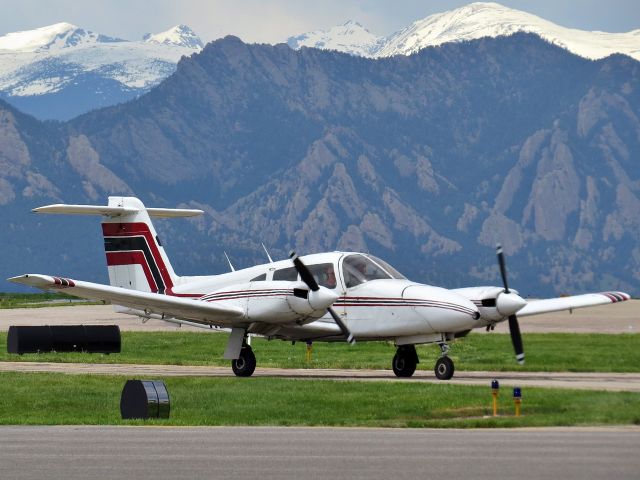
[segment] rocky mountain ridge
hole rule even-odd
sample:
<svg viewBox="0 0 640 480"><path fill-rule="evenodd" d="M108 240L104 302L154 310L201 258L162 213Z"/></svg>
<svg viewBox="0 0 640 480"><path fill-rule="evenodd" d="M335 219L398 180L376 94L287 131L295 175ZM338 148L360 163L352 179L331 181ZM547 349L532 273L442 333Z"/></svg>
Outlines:
<svg viewBox="0 0 640 480"><path fill-rule="evenodd" d="M53 202L102 203L109 194L138 194L148 206L196 206L206 211L205 218L161 223L159 229L177 270L186 274L225 271L224 249L238 267L264 262L261 241L280 259L292 248L301 253L338 249L369 251L388 260L412 279L451 287L499 283L493 248L498 241L505 244L513 286L526 296L620 288L637 295L640 288L639 154L640 150L640 63L619 55L595 62L579 58L532 35L517 35L425 49L415 55L373 60L309 48L295 51L286 46L248 45L233 36L211 43L200 54L180 60L176 73L136 101L86 114L64 124L38 122L4 104L0 109L0 202L7 227L0 237L8 249L5 276L35 270L105 282L99 231L95 220L48 218L27 213L33 207Z"/></svg>

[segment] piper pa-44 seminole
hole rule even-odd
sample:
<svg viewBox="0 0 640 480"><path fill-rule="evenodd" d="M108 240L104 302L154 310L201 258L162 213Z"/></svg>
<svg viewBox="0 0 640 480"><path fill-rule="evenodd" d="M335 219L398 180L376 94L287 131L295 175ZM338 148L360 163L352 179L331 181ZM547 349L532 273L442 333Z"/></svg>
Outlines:
<svg viewBox="0 0 640 480"><path fill-rule="evenodd" d="M369 254L350 252L321 253L299 257L293 252L290 259L268 263L213 276L179 276L175 274L151 221L151 217L187 217L202 214L202 210L147 208L138 198L113 196L106 206L56 204L33 209L37 213L101 215L110 286L42 274L25 274L8 280L46 290L62 289L74 296L111 302L118 310L145 318L156 318L175 323L231 329L224 356L231 361L233 372L238 376L252 376L256 366L256 358L247 339L249 334L290 341L393 341L397 349L392 361L393 372L400 377L411 377L419 361L415 344L438 344L442 353L435 366L435 377L445 380L453 377L454 363L447 355L450 342L477 328L491 329L499 322L508 321L517 361L524 364L524 352L517 317L625 301L630 295L620 292L607 292L531 301L526 301L508 286L503 252L499 246L497 254L503 285L448 289L422 284L409 280L386 262Z"/></svg>

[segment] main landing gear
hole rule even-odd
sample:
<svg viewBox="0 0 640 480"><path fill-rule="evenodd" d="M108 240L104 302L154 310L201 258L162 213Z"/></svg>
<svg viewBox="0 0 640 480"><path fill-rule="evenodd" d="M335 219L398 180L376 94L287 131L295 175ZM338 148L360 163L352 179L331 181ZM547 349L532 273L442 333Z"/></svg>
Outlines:
<svg viewBox="0 0 640 480"><path fill-rule="evenodd" d="M401 377L411 377L415 372L417 364L419 361L414 345L402 345L398 347L392 362L392 367L396 376Z"/></svg>
<svg viewBox="0 0 640 480"><path fill-rule="evenodd" d="M235 375L239 377L250 377L254 373L256 366L256 358L254 354L250 345L244 344L237 359L232 360L232 369Z"/></svg>
<svg viewBox="0 0 640 480"><path fill-rule="evenodd" d="M392 367L394 372L397 377L411 377L414 373L419 360L414 345L402 345L398 347L392 362ZM441 349L442 355L437 361L434 368L435 376L441 380L448 380L452 378L455 370L453 361L447 356L449 349L447 343L439 343Z"/></svg>

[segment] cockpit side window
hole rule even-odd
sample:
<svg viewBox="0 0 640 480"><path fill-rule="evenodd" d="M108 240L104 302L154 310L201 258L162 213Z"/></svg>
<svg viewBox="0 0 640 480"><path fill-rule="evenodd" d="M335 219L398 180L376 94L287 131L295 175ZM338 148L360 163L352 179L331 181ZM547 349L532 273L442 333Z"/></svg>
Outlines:
<svg viewBox="0 0 640 480"><path fill-rule="evenodd" d="M266 273L264 273L250 280L251 282L260 281L265 281L266 279Z"/></svg>
<svg viewBox="0 0 640 480"><path fill-rule="evenodd" d="M343 262L343 275L345 280L345 284L347 288L353 287L365 282L377 279L391 279L392 277L380 267L363 255L354 254L346 257Z"/></svg>
<svg viewBox="0 0 640 480"><path fill-rule="evenodd" d="M336 288L337 284L336 279L333 263L323 263L325 264L309 265L308 268L318 284L327 288L332 289Z"/></svg>
<svg viewBox="0 0 640 480"><path fill-rule="evenodd" d="M273 275L273 280L292 281L296 281L298 277L297 271L294 267L284 268L285 269L276 270Z"/></svg>

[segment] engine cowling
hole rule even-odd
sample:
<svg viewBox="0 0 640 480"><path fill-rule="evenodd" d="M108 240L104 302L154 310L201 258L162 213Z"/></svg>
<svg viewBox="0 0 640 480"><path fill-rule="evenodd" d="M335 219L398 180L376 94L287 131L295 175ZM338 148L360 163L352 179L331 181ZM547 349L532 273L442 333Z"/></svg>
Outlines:
<svg viewBox="0 0 640 480"><path fill-rule="evenodd" d="M320 287L317 292L310 291L303 282L277 281L260 281L232 285L216 291L203 297L202 300L219 302L235 306L242 309L248 322L259 322L275 324L284 324L309 319L319 318L325 315L328 307L332 305L339 296L325 287Z"/></svg>

